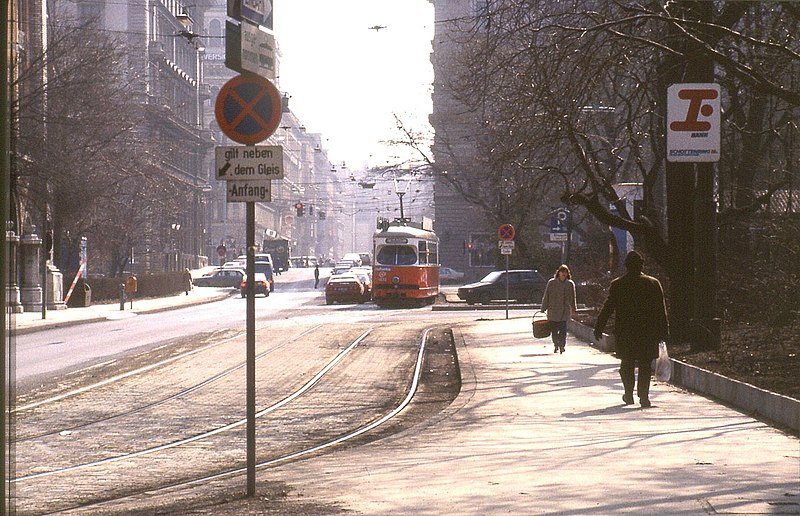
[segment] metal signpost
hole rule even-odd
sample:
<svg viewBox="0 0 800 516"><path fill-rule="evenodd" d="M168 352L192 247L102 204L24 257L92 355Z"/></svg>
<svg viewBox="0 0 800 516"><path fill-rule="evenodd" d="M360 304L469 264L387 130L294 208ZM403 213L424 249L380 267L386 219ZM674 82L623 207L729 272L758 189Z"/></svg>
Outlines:
<svg viewBox="0 0 800 516"><path fill-rule="evenodd" d="M268 79L252 74L243 74L228 81L219 92L215 105L216 118L222 132L234 141L248 145L248 147L221 147L215 150L217 177L228 179L227 188L227 202L246 202L246 341L246 384L247 496L255 496L256 487L255 416L256 397L255 392L255 304L254 286L255 266L255 202L269 202L271 198L271 179L283 178L282 148L254 146L272 135L279 125L282 111L280 94L277 89Z"/></svg>
<svg viewBox="0 0 800 516"><path fill-rule="evenodd" d="M571 228L570 219L570 213L568 209L564 208L559 208L551 214L550 227L550 242L561 242L561 262L565 264L569 263L569 252L568 248L570 239Z"/></svg>
<svg viewBox="0 0 800 516"><path fill-rule="evenodd" d="M510 224L503 224L498 229L499 246L501 254L505 256L505 283L506 295L505 318L509 319L509 257L512 253L514 246L515 228Z"/></svg>

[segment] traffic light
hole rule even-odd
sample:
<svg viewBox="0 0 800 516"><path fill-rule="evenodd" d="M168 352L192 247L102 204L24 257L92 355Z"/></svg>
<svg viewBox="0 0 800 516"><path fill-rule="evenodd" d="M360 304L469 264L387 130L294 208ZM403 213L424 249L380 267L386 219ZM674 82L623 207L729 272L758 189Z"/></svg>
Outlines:
<svg viewBox="0 0 800 516"><path fill-rule="evenodd" d="M309 213L310 215L314 215L314 205L309 205Z"/></svg>
<svg viewBox="0 0 800 516"><path fill-rule="evenodd" d="M304 215L304 207L302 203L303 202L298 202L296 203L295 204L296 214L299 218L300 217Z"/></svg>

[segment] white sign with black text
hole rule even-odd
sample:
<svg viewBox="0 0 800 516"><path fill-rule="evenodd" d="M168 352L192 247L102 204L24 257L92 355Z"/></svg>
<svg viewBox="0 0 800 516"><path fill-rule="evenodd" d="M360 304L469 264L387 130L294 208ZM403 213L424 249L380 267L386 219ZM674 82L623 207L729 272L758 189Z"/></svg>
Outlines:
<svg viewBox="0 0 800 516"><path fill-rule="evenodd" d="M226 184L226 202L271 202L271 180L262 180L240 181L228 181Z"/></svg>
<svg viewBox="0 0 800 516"><path fill-rule="evenodd" d="M283 155L282 147L278 146L217 146L215 150L216 166L216 179L238 181L284 179Z"/></svg>

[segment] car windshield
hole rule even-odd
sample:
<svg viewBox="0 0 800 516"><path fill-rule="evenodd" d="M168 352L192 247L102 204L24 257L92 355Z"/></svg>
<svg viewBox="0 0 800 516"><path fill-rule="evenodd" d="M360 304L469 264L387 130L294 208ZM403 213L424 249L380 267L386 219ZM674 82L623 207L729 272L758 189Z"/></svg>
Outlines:
<svg viewBox="0 0 800 516"><path fill-rule="evenodd" d="M484 278L480 280L481 282L492 283L496 282L504 273L500 271L494 271L485 276Z"/></svg>

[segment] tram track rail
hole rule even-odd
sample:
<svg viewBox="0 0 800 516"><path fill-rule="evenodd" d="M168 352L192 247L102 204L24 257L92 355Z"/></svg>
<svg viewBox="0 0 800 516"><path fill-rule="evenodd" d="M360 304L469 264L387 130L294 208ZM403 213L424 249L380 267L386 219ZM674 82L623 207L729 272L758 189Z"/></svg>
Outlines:
<svg viewBox="0 0 800 516"><path fill-rule="evenodd" d="M329 440L293 453L260 461L256 465L257 470L264 469L281 464L298 460L316 454L340 444L356 439L390 421L407 408L416 394L420 379L427 340L430 329L426 329L423 333L418 351L411 382L404 398L390 411L378 419L344 434ZM246 466L226 471L170 484L148 491L148 496L158 496L160 492L178 489L228 479L246 474ZM106 500L91 504L83 504L79 509L88 511L105 507L112 503L124 502L128 498L139 497L142 493L135 493L127 497L119 498L112 501Z"/></svg>
<svg viewBox="0 0 800 516"><path fill-rule="evenodd" d="M307 439L299 439L300 445L288 450L273 450L259 456L258 467L263 468L273 465L303 458L346 441L350 441L384 424L392 419L410 403L416 388L428 330L425 330L414 361L414 370L411 382L404 398L393 409L384 410L380 416L371 418L368 422L355 424L344 431L337 430L336 435L331 436L309 427L308 433L313 434L314 442L309 444ZM25 485L49 481L55 477L82 474L94 475L91 471L112 468L115 463L129 463L162 453L175 448L190 448L199 444L203 447L213 447L203 442L241 428L245 422L243 418L227 424L184 438L134 451L66 467L22 475L13 481L20 491ZM111 490L107 497L102 493L90 494L79 503L66 504L72 507L84 507L88 503L102 503L147 492L238 475L244 470L241 465L210 465L211 473L201 474L193 473L190 478L166 480L163 485L141 484L138 489ZM370 328L333 358L315 375L294 392L258 411L256 417L260 419L289 405L307 394L341 364L349 354L361 344L363 349L377 344L364 341L374 329ZM175 395L179 397L208 385L221 375L231 374L236 367L232 367ZM349 411L334 407L324 418L333 419L341 417L337 410L344 414ZM287 423L278 422L267 432L273 432ZM319 326L302 332L306 334L317 331ZM269 354L269 350L258 355L263 357ZM291 416L288 421L296 420L299 416ZM66 510L62 505L55 510ZM312 406L320 401L310 402Z"/></svg>
<svg viewBox="0 0 800 516"><path fill-rule="evenodd" d="M141 375L202 352L228 343L244 337L244 331L218 342L176 355L147 366L138 368L84 387L73 389L59 395L18 407L13 411L17 414L86 393L99 388L108 386L134 376ZM211 385L246 367L246 362L242 361L206 379L172 394L139 406L135 409L84 422L80 424L31 435L18 436L16 442L21 443L27 440L41 438L58 433L75 431L90 425L138 413L186 396ZM323 325L317 325L302 332L292 339L275 345L256 355L255 360L258 361L319 329Z"/></svg>

